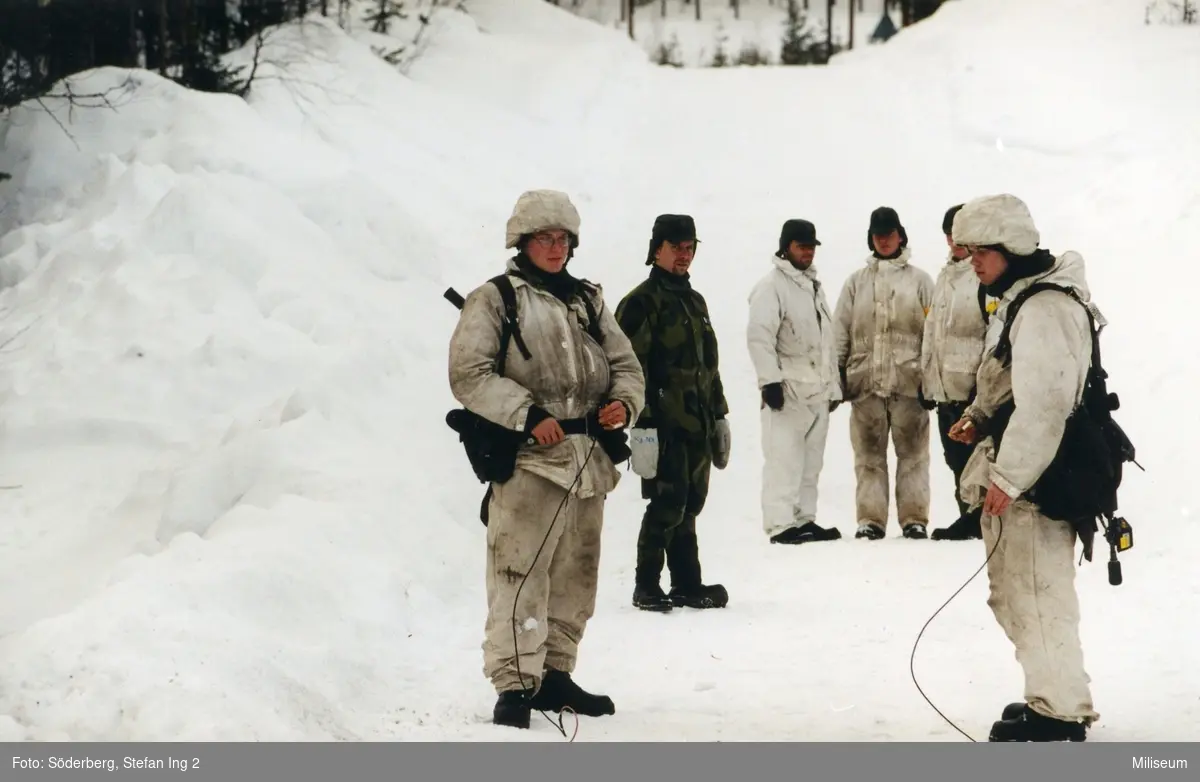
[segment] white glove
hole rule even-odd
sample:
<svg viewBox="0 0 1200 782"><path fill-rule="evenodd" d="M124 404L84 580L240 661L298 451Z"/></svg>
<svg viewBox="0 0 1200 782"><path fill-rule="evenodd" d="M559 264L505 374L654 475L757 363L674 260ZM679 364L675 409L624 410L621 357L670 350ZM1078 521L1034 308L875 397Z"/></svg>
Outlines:
<svg viewBox="0 0 1200 782"><path fill-rule="evenodd" d="M731 433L728 419L723 418L717 420L713 437L713 466L718 469L724 469L728 464L731 448Z"/></svg>
<svg viewBox="0 0 1200 782"><path fill-rule="evenodd" d="M657 472L659 457L659 443L657 429L651 428L632 428L630 432L630 448L631 452L630 461L633 470L641 479L652 480L657 476Z"/></svg>

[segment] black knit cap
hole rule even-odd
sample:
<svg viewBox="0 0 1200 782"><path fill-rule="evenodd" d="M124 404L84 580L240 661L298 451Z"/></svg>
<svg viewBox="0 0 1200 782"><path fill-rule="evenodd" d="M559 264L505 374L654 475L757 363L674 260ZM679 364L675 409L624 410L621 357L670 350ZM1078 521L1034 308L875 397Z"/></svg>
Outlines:
<svg viewBox="0 0 1200 782"><path fill-rule="evenodd" d="M900 248L907 248L908 240L906 232L895 209L884 206L875 209L871 215L867 237L868 248L874 253L875 249L872 239L873 236L886 236L894 231L898 231L901 239Z"/></svg>
<svg viewBox="0 0 1200 782"><path fill-rule="evenodd" d="M942 230L944 235L952 235L953 221L956 214L963 208L964 204L959 204L948 209L944 216L942 223Z"/></svg>
<svg viewBox="0 0 1200 782"><path fill-rule="evenodd" d="M777 253L782 256L788 249L793 240L803 246L818 246L822 243L817 239L815 227L812 222L801 219L790 219L785 221L781 229Z"/></svg>
<svg viewBox="0 0 1200 782"><path fill-rule="evenodd" d="M650 241L646 265L652 265L654 261L654 255L664 240L677 244L685 241L697 241L697 234L694 220L691 215L679 214L662 214L655 218Z"/></svg>

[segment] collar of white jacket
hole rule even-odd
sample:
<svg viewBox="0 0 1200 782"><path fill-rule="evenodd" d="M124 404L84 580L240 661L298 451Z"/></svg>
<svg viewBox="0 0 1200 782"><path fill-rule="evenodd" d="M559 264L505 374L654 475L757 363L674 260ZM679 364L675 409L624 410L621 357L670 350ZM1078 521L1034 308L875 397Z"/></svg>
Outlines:
<svg viewBox="0 0 1200 782"><path fill-rule="evenodd" d="M869 256L866 261L867 265L874 269L884 266L890 266L896 268L902 268L908 265L911 256L911 252L909 248L905 246L897 258L891 259L881 259L873 254Z"/></svg>
<svg viewBox="0 0 1200 782"><path fill-rule="evenodd" d="M801 282L808 281L813 282L817 282L817 272L815 262L806 269L801 270L796 267L788 260L775 255L771 258L776 267L785 274L794 279Z"/></svg>

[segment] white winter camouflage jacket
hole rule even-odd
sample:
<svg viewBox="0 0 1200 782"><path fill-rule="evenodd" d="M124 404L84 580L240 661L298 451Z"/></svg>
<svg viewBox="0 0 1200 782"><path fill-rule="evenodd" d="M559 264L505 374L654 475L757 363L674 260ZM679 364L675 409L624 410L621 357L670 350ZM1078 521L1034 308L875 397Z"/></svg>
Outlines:
<svg viewBox="0 0 1200 782"><path fill-rule="evenodd" d="M843 393L846 400L854 401L872 394L883 396L897 395L916 398L921 385L921 347L926 313L932 301L934 282L928 273L910 264L910 250L906 247L897 259L881 260L872 255L866 261L866 266L853 272L844 283L834 315L837 362L846 372Z"/></svg>
<svg viewBox="0 0 1200 782"><path fill-rule="evenodd" d="M774 268L755 285L749 296L749 313L746 338L751 360L755 369L759 388L771 383L784 383L803 403L842 399L833 337L834 324L824 291L818 282L815 266L801 272L788 261L775 256L772 260Z"/></svg>
<svg viewBox="0 0 1200 782"><path fill-rule="evenodd" d="M926 319L922 344L922 362L923 392L926 399L940 403L968 401L975 386L977 370L982 359L985 333L987 326L979 299L980 284L969 259L955 260L951 255L940 271L935 284L932 304ZM985 306L994 306L994 299L985 296Z"/></svg>
<svg viewBox="0 0 1200 782"><path fill-rule="evenodd" d="M516 297L520 332L532 356L526 361L513 339L510 343L503 377L495 373L494 362L499 349L503 303L496 286L486 283L468 294L449 348L449 377L452 394L467 409L503 427L523 432L529 408L536 404L557 419L579 418L595 412L604 401L621 401L628 407L631 423L640 415L644 402L645 385L641 367L629 341L605 303L600 288L592 300L600 321L603 348L586 332L587 310L577 298L570 309L560 299L516 277L511 277ZM566 488L571 486L592 442L585 435L570 435L557 444L523 446L516 465ZM621 476L598 442L575 493L584 498L612 492ZM510 260L508 270L517 268Z"/></svg>
<svg viewBox="0 0 1200 782"><path fill-rule="evenodd" d="M1009 305L1020 292L1036 282L1050 282L1074 289L1091 309L1100 327L1105 321L1090 301L1082 257L1077 252L1065 252L1042 274L1020 280L1002 295L990 323L985 343L985 358L979 369L977 397L965 414L982 427L1003 402L1013 400L1015 407L1004 433L1000 453L995 454L991 437L985 437L975 449L962 478L961 497L972 506L982 503L990 482L1015 499L1031 488L1055 457L1069 416L1081 399L1091 359L1091 335L1086 310L1070 296L1056 291L1043 291L1028 299L1021 307L1010 329L1011 365L1006 370L991 355L1002 331Z"/></svg>

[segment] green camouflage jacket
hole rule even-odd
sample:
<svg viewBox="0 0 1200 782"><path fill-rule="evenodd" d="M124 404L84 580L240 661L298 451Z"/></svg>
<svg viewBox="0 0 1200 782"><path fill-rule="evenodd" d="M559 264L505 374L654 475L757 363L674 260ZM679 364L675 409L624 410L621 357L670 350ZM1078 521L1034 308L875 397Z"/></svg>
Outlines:
<svg viewBox="0 0 1200 782"><path fill-rule="evenodd" d="M728 406L718 368L718 343L704 298L692 288L688 277L674 275L654 266L648 278L621 300L615 312L617 321L630 340L641 364L646 383L645 406L636 423L638 427L652 428L693 439L706 439L712 436L715 421L728 415Z"/></svg>

